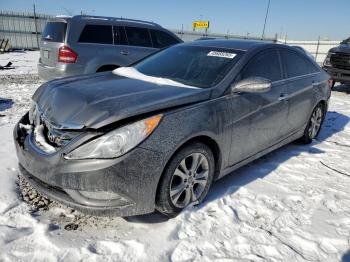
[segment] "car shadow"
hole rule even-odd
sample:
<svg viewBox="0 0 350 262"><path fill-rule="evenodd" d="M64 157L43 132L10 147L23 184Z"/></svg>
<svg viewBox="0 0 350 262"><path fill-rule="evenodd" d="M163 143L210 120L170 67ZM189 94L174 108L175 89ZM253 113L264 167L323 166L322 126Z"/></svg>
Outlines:
<svg viewBox="0 0 350 262"><path fill-rule="evenodd" d="M329 111L326 116L325 121L319 134L318 138L309 145L302 144L298 142L293 142L274 151L236 170L217 181L213 183L205 200L197 207L200 209L210 202L222 197L228 194L232 194L240 188L255 180L263 178L271 173L279 166L289 159L305 152L313 154L320 154L324 152L314 146L328 139L339 132L341 132L350 120L350 118L340 113L332 111ZM168 220L168 218L158 212L149 214L129 217L125 218L128 222L137 223L143 223L148 224L161 223Z"/></svg>
<svg viewBox="0 0 350 262"><path fill-rule="evenodd" d="M0 96L0 114L3 110L4 111L10 108L11 108L14 103L12 99L1 98Z"/></svg>
<svg viewBox="0 0 350 262"><path fill-rule="evenodd" d="M350 262L350 250L348 250L344 255L341 260L341 262Z"/></svg>
<svg viewBox="0 0 350 262"><path fill-rule="evenodd" d="M348 94L350 94L350 85L342 84L340 85L334 86L332 90L333 91L340 92Z"/></svg>

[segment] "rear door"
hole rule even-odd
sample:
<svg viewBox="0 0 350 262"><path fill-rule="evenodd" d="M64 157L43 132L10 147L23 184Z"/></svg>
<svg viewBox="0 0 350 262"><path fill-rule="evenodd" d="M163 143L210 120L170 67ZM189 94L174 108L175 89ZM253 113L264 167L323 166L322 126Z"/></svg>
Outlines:
<svg viewBox="0 0 350 262"><path fill-rule="evenodd" d="M67 22L63 20L61 21L48 21L43 31L40 46L40 62L47 66L54 67L58 61L58 55L59 49L65 41L65 37L67 28Z"/></svg>
<svg viewBox="0 0 350 262"><path fill-rule="evenodd" d="M126 37L128 42L129 46L124 46L120 48L120 54L124 56L132 63L143 58L148 55L158 50L153 47L152 40L148 29L146 28L132 27L128 26L118 28L121 30L125 30Z"/></svg>
<svg viewBox="0 0 350 262"><path fill-rule="evenodd" d="M293 50L281 49L280 52L284 67L286 82L286 93L289 103L289 113L287 119L287 127L291 133L297 132L304 127L308 120L314 105L317 92L317 85L319 85L317 76L320 72L319 70L309 59L298 52Z"/></svg>
<svg viewBox="0 0 350 262"><path fill-rule="evenodd" d="M113 25L107 23L103 24L101 22L92 24L86 24L83 28L77 42L79 43L72 48L79 54L78 63L85 67L85 73L90 73L95 72L101 66L106 65L113 64L118 57L115 53L114 40L114 36Z"/></svg>
<svg viewBox="0 0 350 262"><path fill-rule="evenodd" d="M270 49L259 53L249 61L242 71L239 78L242 80L251 77L262 77L272 81L272 86L270 91L263 93L240 93L232 95L232 103L234 123L232 131L232 143L230 157L231 166L255 154L276 144L285 138L288 132L285 127L288 110L288 103L285 99L285 83L283 80L282 67L279 55L275 49Z"/></svg>

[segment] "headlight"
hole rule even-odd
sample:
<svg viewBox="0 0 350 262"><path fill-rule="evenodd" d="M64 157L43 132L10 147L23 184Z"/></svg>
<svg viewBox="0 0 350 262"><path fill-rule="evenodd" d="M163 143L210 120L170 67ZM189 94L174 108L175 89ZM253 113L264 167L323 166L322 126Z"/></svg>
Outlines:
<svg viewBox="0 0 350 262"><path fill-rule="evenodd" d="M92 159L115 158L120 156L126 153L135 147L149 136L158 125L161 119L162 115L157 115L128 125L127 125L112 131L81 146L69 153L70 154L65 155L65 159Z"/></svg>
<svg viewBox="0 0 350 262"><path fill-rule="evenodd" d="M331 61L330 63L331 55L335 54L336 53L328 52L327 56L323 64L325 66L331 66Z"/></svg>

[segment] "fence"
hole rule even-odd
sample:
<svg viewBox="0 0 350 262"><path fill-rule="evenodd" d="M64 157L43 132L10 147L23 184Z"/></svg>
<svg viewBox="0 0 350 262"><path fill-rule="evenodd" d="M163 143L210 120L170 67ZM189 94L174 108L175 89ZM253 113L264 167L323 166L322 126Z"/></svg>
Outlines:
<svg viewBox="0 0 350 262"><path fill-rule="evenodd" d="M339 45L340 41L323 40L323 41L319 40L315 41L300 41L284 39L278 39L277 42L293 46L298 46L303 47L303 48L314 56L316 61L320 64L323 63L324 60L329 50L330 49L334 47Z"/></svg>
<svg viewBox="0 0 350 262"><path fill-rule="evenodd" d="M38 49L38 40L44 27L47 20L50 16L42 14L26 13L4 11L0 11L0 39L8 39L11 47L21 49Z"/></svg>
<svg viewBox="0 0 350 262"><path fill-rule="evenodd" d="M2 11L0 11L0 39L8 39L12 48L23 49L38 49L38 44L37 39L40 39L42 31L48 18L53 16L43 14L25 13ZM270 41L284 44L301 46L315 57L318 63L322 63L329 49L338 45L340 41L298 41L286 39L278 39L277 36L273 38L264 38L265 41ZM256 36L247 36L226 34L210 33L200 33L200 32L171 29L174 33L184 41L192 41L201 38L215 38L238 39L242 39L261 40L261 38Z"/></svg>

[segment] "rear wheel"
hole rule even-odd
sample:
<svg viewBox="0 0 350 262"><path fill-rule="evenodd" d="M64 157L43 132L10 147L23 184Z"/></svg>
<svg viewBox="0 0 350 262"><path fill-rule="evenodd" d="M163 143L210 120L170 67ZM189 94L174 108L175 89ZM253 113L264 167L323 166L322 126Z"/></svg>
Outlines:
<svg viewBox="0 0 350 262"><path fill-rule="evenodd" d="M157 210L170 217L174 217L186 207L192 203L197 204L203 200L207 194L213 179L215 164L213 154L209 147L201 143L196 143L185 147L182 149L172 158L167 166L159 185L156 202Z"/></svg>
<svg viewBox="0 0 350 262"><path fill-rule="evenodd" d="M307 125L304 131L304 134L301 140L303 143L307 144L311 143L314 138L316 138L319 133L325 115L325 111L323 108L322 104L318 104L314 109Z"/></svg>

